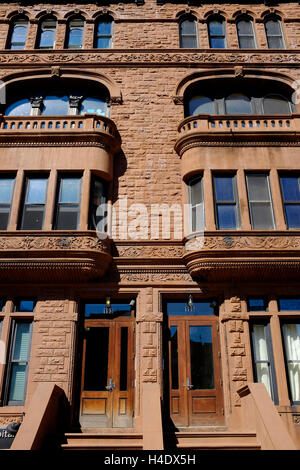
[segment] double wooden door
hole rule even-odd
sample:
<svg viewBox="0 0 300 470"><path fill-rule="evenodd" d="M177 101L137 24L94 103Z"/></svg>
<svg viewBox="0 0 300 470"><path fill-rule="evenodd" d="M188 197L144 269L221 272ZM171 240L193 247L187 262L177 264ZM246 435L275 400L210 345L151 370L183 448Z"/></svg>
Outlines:
<svg viewBox="0 0 300 470"><path fill-rule="evenodd" d="M217 424L222 421L223 405L223 397L221 380L220 353L217 322L209 316L208 320L190 317L168 317L167 363L169 404L170 418L175 426L184 427Z"/></svg>
<svg viewBox="0 0 300 470"><path fill-rule="evenodd" d="M80 420L82 427L131 427L133 420L133 382L134 362L133 339L133 321L127 319L115 320L92 320L85 320L85 330L83 346L83 361L82 366Z"/></svg>

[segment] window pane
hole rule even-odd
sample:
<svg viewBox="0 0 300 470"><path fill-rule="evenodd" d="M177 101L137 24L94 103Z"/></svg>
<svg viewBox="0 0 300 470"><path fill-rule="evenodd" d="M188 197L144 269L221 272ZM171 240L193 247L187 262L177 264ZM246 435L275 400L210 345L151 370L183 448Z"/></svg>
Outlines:
<svg viewBox="0 0 300 470"><path fill-rule="evenodd" d="M270 229L274 228L274 224L272 210L270 204L271 203L252 203L251 206L252 224L252 228L255 229Z"/></svg>
<svg viewBox="0 0 300 470"><path fill-rule="evenodd" d="M111 38L109 37L98 37L97 39L97 43L96 47L99 48L110 48L111 46Z"/></svg>
<svg viewBox="0 0 300 470"><path fill-rule="evenodd" d="M215 114L214 102L211 98L203 96L194 96L189 102L189 115L204 114Z"/></svg>
<svg viewBox="0 0 300 470"><path fill-rule="evenodd" d="M87 98L85 99L84 99L81 105L81 109L80 112L82 115L86 113L90 113L104 116L106 115L106 111L107 105L105 101L100 99L94 98Z"/></svg>
<svg viewBox="0 0 300 470"><path fill-rule="evenodd" d="M14 349L13 356L13 360L16 361L27 361L28 359L28 355L30 340L30 323L18 323L17 326Z"/></svg>
<svg viewBox="0 0 300 470"><path fill-rule="evenodd" d="M59 202L62 203L78 203L80 200L80 188L81 178L64 178L62 179L61 180L61 189Z"/></svg>
<svg viewBox="0 0 300 470"><path fill-rule="evenodd" d="M27 186L27 190L26 203L29 204L44 204L46 201L47 179L41 179L36 178L32 179L28 179Z"/></svg>
<svg viewBox="0 0 300 470"><path fill-rule="evenodd" d="M58 210L56 226L56 230L77 230L78 226L79 218L79 214L78 207L74 208L60 206Z"/></svg>
<svg viewBox="0 0 300 470"><path fill-rule="evenodd" d="M181 38L180 47L183 48L196 48L197 46L197 41L196 37L192 36L182 36Z"/></svg>
<svg viewBox="0 0 300 470"><path fill-rule="evenodd" d="M288 361L287 365L287 369L289 381L291 396L293 402L300 402L300 324L283 324L283 331L285 351L286 359Z"/></svg>
<svg viewBox="0 0 300 470"><path fill-rule="evenodd" d="M5 113L6 116L29 116L31 113L31 104L29 100L27 99L22 99L12 104L6 108Z"/></svg>
<svg viewBox="0 0 300 470"><path fill-rule="evenodd" d="M103 232L107 231L105 225L107 213L106 208L102 205L106 203L106 186L100 179L94 178L92 179L91 196L90 206L89 225L89 229L94 230L98 229ZM98 209L98 214L96 213ZM103 210L102 212L101 205Z"/></svg>
<svg viewBox="0 0 300 470"><path fill-rule="evenodd" d="M267 175L266 175L260 174L262 175L247 175L248 191L248 196L250 201L269 201L270 199L269 189L268 184L268 179Z"/></svg>
<svg viewBox="0 0 300 470"><path fill-rule="evenodd" d="M266 339L265 334L265 326L263 325L253 325L254 339L253 344L254 342L254 345L255 359L261 361L268 361L268 356Z"/></svg>
<svg viewBox="0 0 300 470"><path fill-rule="evenodd" d="M0 298L0 312L3 312L5 308L6 300L5 298Z"/></svg>
<svg viewBox="0 0 300 470"><path fill-rule="evenodd" d="M192 179L189 183L190 189L190 203L194 206L202 202L203 200L202 180L202 177L198 177L200 178L196 178Z"/></svg>
<svg viewBox="0 0 300 470"><path fill-rule="evenodd" d="M217 202L224 201L230 202L235 201L235 198L233 186L233 177L214 176L215 191L215 195L216 199Z"/></svg>
<svg viewBox="0 0 300 470"><path fill-rule="evenodd" d="M27 364L21 364L16 363L12 365L11 377L11 381L8 400L9 402L14 401L25 401L25 394L26 374Z"/></svg>
<svg viewBox="0 0 300 470"><path fill-rule="evenodd" d="M35 307L36 301L31 299L27 299L23 300L20 300L17 305L16 307L16 311L21 312L33 312Z"/></svg>
<svg viewBox="0 0 300 470"><path fill-rule="evenodd" d="M14 178L0 178L0 204L10 204L12 199L13 192L14 186Z"/></svg>
<svg viewBox="0 0 300 470"><path fill-rule="evenodd" d="M244 49L250 48L254 48L256 47L255 43L254 38L249 36L250 37L244 36L243 37L239 37L239 47L242 48L246 48Z"/></svg>
<svg viewBox="0 0 300 470"><path fill-rule="evenodd" d="M244 19L237 22L237 28L238 34L249 35L251 36L253 33L253 29L251 20Z"/></svg>
<svg viewBox="0 0 300 470"><path fill-rule="evenodd" d="M85 303L84 310L85 318L92 318L92 319L110 315L105 312L106 305L105 302L100 303L93 302L89 303ZM129 302L125 303L119 303L113 302L115 303L111 303L111 306L114 316L130 316L131 314L132 308L129 304Z"/></svg>
<svg viewBox="0 0 300 470"><path fill-rule="evenodd" d="M191 206L191 213L192 231L204 230L205 225L204 206L203 196L202 177L192 179L189 183L189 202Z"/></svg>
<svg viewBox="0 0 300 470"><path fill-rule="evenodd" d="M290 202L300 201L300 192L299 181L299 177L293 176L282 176L280 179L281 183L282 193L283 193L284 201L292 201Z"/></svg>
<svg viewBox="0 0 300 470"><path fill-rule="evenodd" d="M112 21L108 20L104 21L102 21L98 23L98 28L97 30L98 34L103 35L111 35L112 25Z"/></svg>
<svg viewBox="0 0 300 470"><path fill-rule="evenodd" d="M252 112L251 103L250 99L246 96L238 93L234 94L232 94L226 98L225 103L226 109L226 113L229 114L251 114Z"/></svg>
<svg viewBox="0 0 300 470"><path fill-rule="evenodd" d="M225 39L223 38L211 38L210 41L210 47L213 48L225 48Z"/></svg>
<svg viewBox="0 0 300 470"><path fill-rule="evenodd" d="M109 337L109 327L92 327L86 333L86 350L85 363L84 386L84 390L89 391L106 391L106 387L108 382L108 359ZM97 373L95 373L95 362L96 360Z"/></svg>
<svg viewBox="0 0 300 470"><path fill-rule="evenodd" d="M284 47L283 41L282 38L278 37L269 37L268 40L268 47L271 49L283 49Z"/></svg>
<svg viewBox="0 0 300 470"><path fill-rule="evenodd" d="M300 298L282 298L278 300L279 306L279 310L282 311L300 311Z"/></svg>
<svg viewBox="0 0 300 470"><path fill-rule="evenodd" d="M280 22L276 19L269 19L265 24L266 31L267 35L281 35L281 29Z"/></svg>
<svg viewBox="0 0 300 470"><path fill-rule="evenodd" d="M46 30L41 32L40 44L39 47L42 48L52 48L54 44L55 35L55 31L51 30L52 29L48 29Z"/></svg>
<svg viewBox="0 0 300 470"><path fill-rule="evenodd" d="M174 391L179 389L179 372L178 365L179 367L178 358L178 330L177 326L171 326L170 330L171 352L171 387Z"/></svg>
<svg viewBox="0 0 300 470"><path fill-rule="evenodd" d="M193 305L194 309L192 312L186 311L187 303L182 301L167 301L167 314L172 316L176 316L195 315L195 316L202 315L214 315L217 306L217 302L211 298L210 300L206 300L202 301L194 300Z"/></svg>
<svg viewBox="0 0 300 470"><path fill-rule="evenodd" d="M283 97L276 95L270 95L265 97L263 101L264 113L267 114L287 114L291 113L290 105L288 101L288 100Z"/></svg>
<svg viewBox="0 0 300 470"><path fill-rule="evenodd" d="M248 310L251 311L267 311L267 307L266 304L265 299L261 298L249 298L248 301Z"/></svg>
<svg viewBox="0 0 300 470"><path fill-rule="evenodd" d="M237 225L236 216L236 209L235 205L229 205L225 204L227 205L218 205L217 208L217 213L218 229L236 229Z"/></svg>
<svg viewBox="0 0 300 470"><path fill-rule="evenodd" d="M295 229L300 228L300 204L294 204L290 205L286 204L285 207L285 212L287 227L290 229Z"/></svg>
<svg viewBox="0 0 300 470"><path fill-rule="evenodd" d="M195 35L196 33L196 23L194 19L192 18L188 19L187 19L181 22L180 25L181 33L184 34L191 35Z"/></svg>
<svg viewBox="0 0 300 470"><path fill-rule="evenodd" d="M120 359L120 391L126 391L128 386L127 382L127 378L128 366L127 368L128 360L128 327L121 327L121 338Z"/></svg>
<svg viewBox="0 0 300 470"><path fill-rule="evenodd" d="M67 96L58 97L56 96L46 96L44 100L43 101L43 106L42 115L68 115L69 105L69 101Z"/></svg>
<svg viewBox="0 0 300 470"><path fill-rule="evenodd" d="M210 389L214 389L214 368L213 359L212 336L212 326L189 326L190 351L191 371L191 383L193 386L193 390Z"/></svg>
<svg viewBox="0 0 300 470"><path fill-rule="evenodd" d="M210 35L217 36L223 36L224 34L224 25L223 21L217 20L211 20L209 23L209 31Z"/></svg>

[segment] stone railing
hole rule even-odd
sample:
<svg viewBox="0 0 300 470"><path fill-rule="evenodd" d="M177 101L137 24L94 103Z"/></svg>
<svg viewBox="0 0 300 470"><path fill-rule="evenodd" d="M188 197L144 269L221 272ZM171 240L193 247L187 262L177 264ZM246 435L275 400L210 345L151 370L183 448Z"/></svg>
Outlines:
<svg viewBox="0 0 300 470"><path fill-rule="evenodd" d="M87 114L82 116L77 115L71 116L6 116L0 115L0 135L8 134L31 133L58 133L62 132L66 133L73 132L98 132L107 134L113 137L118 137L118 132L116 126L113 121L106 117L91 114Z"/></svg>

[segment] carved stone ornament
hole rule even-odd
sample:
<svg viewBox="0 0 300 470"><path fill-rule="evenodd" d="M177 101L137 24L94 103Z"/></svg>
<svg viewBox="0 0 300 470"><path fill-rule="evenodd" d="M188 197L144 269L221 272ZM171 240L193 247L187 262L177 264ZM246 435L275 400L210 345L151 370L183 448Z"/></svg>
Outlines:
<svg viewBox="0 0 300 470"><path fill-rule="evenodd" d="M111 96L110 100L110 104L122 104L123 100L122 101L122 96Z"/></svg>
<svg viewBox="0 0 300 470"><path fill-rule="evenodd" d="M184 103L184 101L183 96L173 96L173 101L175 105L183 105Z"/></svg>
<svg viewBox="0 0 300 470"><path fill-rule="evenodd" d="M57 76L58 78L61 74L61 70L59 66L55 66L51 67L51 77Z"/></svg>
<svg viewBox="0 0 300 470"><path fill-rule="evenodd" d="M43 105L43 96L35 96L30 98L31 106L32 108L36 108L41 109Z"/></svg>
<svg viewBox="0 0 300 470"><path fill-rule="evenodd" d="M69 98L69 104L70 108L78 108L83 98L83 96L78 96L70 95Z"/></svg>
<svg viewBox="0 0 300 470"><path fill-rule="evenodd" d="M244 70L242 66L236 66L234 69L235 74L235 78L242 77L244 76Z"/></svg>

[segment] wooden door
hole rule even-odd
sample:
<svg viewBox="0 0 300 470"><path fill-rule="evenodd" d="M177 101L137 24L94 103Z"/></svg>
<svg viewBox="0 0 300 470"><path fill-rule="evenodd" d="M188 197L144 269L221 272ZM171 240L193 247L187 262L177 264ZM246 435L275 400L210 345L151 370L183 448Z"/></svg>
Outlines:
<svg viewBox="0 0 300 470"><path fill-rule="evenodd" d="M223 401L222 394L219 343L216 319L195 318L190 317L168 317L168 358L169 408L171 420L175 425L180 427L217 424L222 421L222 413Z"/></svg>
<svg viewBox="0 0 300 470"><path fill-rule="evenodd" d="M133 418L133 322L129 320L85 320L85 335L83 345L83 355L81 389L81 415L80 422L83 427L131 427Z"/></svg>

